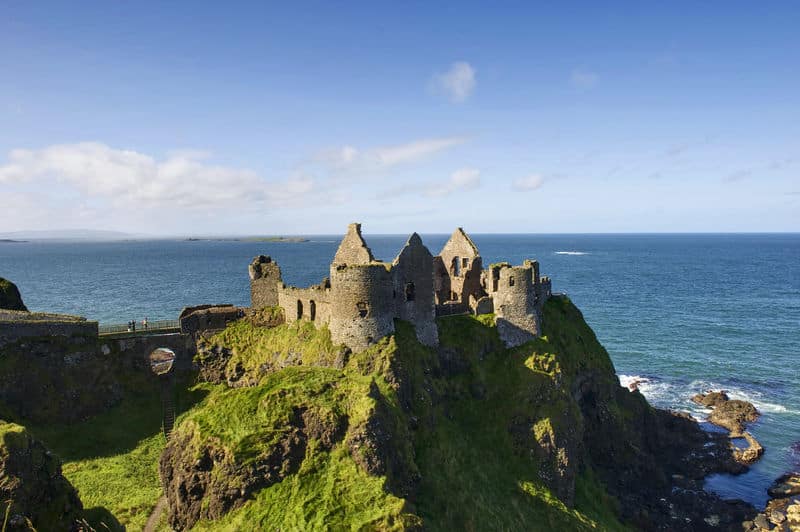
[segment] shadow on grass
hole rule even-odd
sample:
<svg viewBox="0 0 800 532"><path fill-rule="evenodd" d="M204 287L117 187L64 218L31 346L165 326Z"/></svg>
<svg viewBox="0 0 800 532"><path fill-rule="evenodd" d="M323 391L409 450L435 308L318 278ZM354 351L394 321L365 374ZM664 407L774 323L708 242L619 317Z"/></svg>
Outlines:
<svg viewBox="0 0 800 532"><path fill-rule="evenodd" d="M125 530L125 528L109 510L104 507L95 507L84 510L84 520L95 530L99 532L108 530L116 532Z"/></svg>
<svg viewBox="0 0 800 532"><path fill-rule="evenodd" d="M52 451L64 461L69 462L114 455L124 454L134 449L140 441L161 432L162 414L160 392L154 380L153 386L148 386L143 389L128 391L125 398L117 405L105 412L81 422L71 424L32 425L28 428ZM194 383L193 375L176 379L176 415L185 412L203 399L208 391L188 388Z"/></svg>

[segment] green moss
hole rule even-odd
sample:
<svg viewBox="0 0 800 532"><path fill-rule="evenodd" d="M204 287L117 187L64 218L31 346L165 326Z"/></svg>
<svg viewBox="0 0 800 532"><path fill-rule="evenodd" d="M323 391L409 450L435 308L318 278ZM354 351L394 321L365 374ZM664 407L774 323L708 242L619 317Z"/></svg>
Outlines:
<svg viewBox="0 0 800 532"><path fill-rule="evenodd" d="M257 369L265 365L276 368L293 365L333 366L342 349L332 343L329 330L324 326L318 329L311 321L302 320L273 327L258 327L248 320L238 320L208 340L212 344L221 345L231 350L232 356L228 364L229 369L240 365L245 371L257 373Z"/></svg>

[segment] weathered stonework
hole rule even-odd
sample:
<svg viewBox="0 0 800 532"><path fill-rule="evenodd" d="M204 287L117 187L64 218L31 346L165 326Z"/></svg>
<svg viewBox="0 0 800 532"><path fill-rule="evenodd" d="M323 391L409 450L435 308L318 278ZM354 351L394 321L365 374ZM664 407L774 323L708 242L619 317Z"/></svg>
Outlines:
<svg viewBox="0 0 800 532"><path fill-rule="evenodd" d="M549 278L539 276L538 261L526 261L523 266L512 267L506 263L495 265L484 271L479 250L461 227L455 231L438 256L433 256L414 232L392 263L377 261L361 235L361 224L354 223L349 226L330 267L330 278L308 288L298 288L282 284L279 266L268 257L259 256L249 265L253 308L276 305L282 308L287 323L303 319L329 327L332 340L356 350L363 350L381 338L394 332L394 320L399 319L413 323L420 343L432 346L438 345L437 316L468 313L481 314L495 313L500 337L510 346L521 344L539 335L541 328L541 307L551 291Z"/></svg>
<svg viewBox="0 0 800 532"><path fill-rule="evenodd" d="M278 305L278 286L282 281L280 267L268 256L260 255L253 260L248 268L251 281L251 307L256 308L260 308Z"/></svg>

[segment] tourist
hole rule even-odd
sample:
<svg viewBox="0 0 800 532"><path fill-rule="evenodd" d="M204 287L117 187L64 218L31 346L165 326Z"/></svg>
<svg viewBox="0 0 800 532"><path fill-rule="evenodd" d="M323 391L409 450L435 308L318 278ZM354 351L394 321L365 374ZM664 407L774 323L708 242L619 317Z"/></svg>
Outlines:
<svg viewBox="0 0 800 532"><path fill-rule="evenodd" d="M148 319L146 316L142 321L142 323L144 330L147 330L148 328Z"/></svg>

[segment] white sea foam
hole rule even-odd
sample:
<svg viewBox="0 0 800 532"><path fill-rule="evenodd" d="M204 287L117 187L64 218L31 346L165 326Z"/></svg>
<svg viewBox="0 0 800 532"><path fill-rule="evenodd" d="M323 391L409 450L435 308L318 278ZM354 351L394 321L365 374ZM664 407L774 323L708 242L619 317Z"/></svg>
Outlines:
<svg viewBox="0 0 800 532"><path fill-rule="evenodd" d="M590 254L588 252L576 251L556 251L555 254L577 256L586 255Z"/></svg>
<svg viewBox="0 0 800 532"><path fill-rule="evenodd" d="M777 403L771 402L764 397L764 393L754 390L744 390L738 387L724 385L710 381L700 380L690 382L689 387L692 393L704 393L710 390L724 390L731 399L736 399L746 401L752 403L756 409L763 413L784 414L800 414L800 411L790 409L783 405Z"/></svg>
<svg viewBox="0 0 800 532"><path fill-rule="evenodd" d="M750 402L762 413L799 415L800 411L790 409L783 405L768 400L761 391L749 390L743 390L737 387L727 386L712 381L702 380L695 380L685 385L669 382L656 377L636 375L618 375L620 385L629 389L633 384L654 406L687 411L697 420L705 419L707 415L711 410L690 400L696 393L705 393L712 390L724 390L731 399L738 399Z"/></svg>

